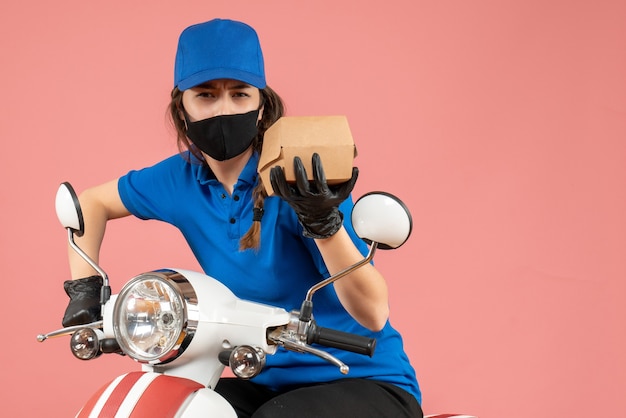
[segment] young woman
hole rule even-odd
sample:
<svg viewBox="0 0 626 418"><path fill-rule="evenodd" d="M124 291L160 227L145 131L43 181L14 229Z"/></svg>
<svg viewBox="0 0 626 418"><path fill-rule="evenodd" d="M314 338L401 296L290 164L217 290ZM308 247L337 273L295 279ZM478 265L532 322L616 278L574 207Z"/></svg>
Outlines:
<svg viewBox="0 0 626 418"><path fill-rule="evenodd" d="M354 168L352 179L340 185L328 186L324 180L322 163L316 154L313 158L315 182L301 180L295 187L287 184L282 169L272 169L271 179L276 195L268 197L258 175L257 167L264 131L283 115L283 100L266 84L262 51L256 32L246 24L230 20L216 19L186 28L179 39L175 65L175 80L170 109L181 152L153 166L129 173L112 181L86 190L79 196L85 221L85 233L77 243L97 262L107 221L130 215L143 219L155 219L170 223L181 231L206 274L223 282L240 298L276 305L289 310L299 308L302 296L312 285L360 260L368 248L354 233L348 217L352 206L351 193L359 171ZM377 338L377 348L373 358L338 350L332 353L350 366L350 378L344 378L334 366L318 358L282 350L268 358L265 370L251 381L222 378L216 389L232 403L240 417L382 417L422 417L420 392L414 372L404 351L400 334L389 325L387 287L381 274L370 264L316 293L316 320L325 326ZM99 316L99 295L102 279L81 259L70 252L70 266L73 279L65 282L64 287L70 299L63 321L64 326L90 322ZM295 171L305 175L301 160L295 159Z"/></svg>

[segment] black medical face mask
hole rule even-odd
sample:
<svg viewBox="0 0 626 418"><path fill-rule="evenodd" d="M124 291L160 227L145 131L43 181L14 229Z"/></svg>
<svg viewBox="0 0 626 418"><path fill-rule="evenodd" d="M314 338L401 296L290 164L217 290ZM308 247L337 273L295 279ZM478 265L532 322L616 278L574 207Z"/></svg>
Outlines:
<svg viewBox="0 0 626 418"><path fill-rule="evenodd" d="M241 154L249 148L258 132L257 127L257 122L259 111L258 109L247 113L230 115L222 115L209 118L194 122L190 122L187 112L183 111L186 122L187 130L186 135L197 148L208 155L215 160L222 161L228 160Z"/></svg>

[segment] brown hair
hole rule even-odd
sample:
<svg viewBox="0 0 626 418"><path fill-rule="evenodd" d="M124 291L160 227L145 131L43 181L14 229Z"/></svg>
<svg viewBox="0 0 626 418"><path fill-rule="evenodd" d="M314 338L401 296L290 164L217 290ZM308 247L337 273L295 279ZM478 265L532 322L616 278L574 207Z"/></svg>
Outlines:
<svg viewBox="0 0 626 418"><path fill-rule="evenodd" d="M268 85L265 88L260 90L260 102L259 109L262 105L264 108L261 120L258 123L258 133L254 140L252 145L255 150L260 153L262 148L264 132L284 114L285 107L283 102L279 95L272 89ZM187 150L200 161L204 162L204 158L201 153L189 140L186 135L186 128L185 121L179 116L182 109L182 100L183 92L176 88L171 91L171 100L168 108L170 119L176 131L178 148L181 153ZM260 222L263 212L264 199L267 197L267 193L261 181L259 181L253 192L254 208L254 215L252 225L245 235L240 239L240 251L251 248L255 249L259 248L260 242Z"/></svg>

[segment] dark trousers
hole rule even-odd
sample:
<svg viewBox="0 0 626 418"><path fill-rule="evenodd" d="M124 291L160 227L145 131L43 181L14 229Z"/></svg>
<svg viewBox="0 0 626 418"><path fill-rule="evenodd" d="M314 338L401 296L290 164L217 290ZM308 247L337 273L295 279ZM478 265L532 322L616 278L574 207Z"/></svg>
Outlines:
<svg viewBox="0 0 626 418"><path fill-rule="evenodd" d="M303 387L283 392L276 392L248 381L232 378L221 378L215 390L229 401L236 411L239 418L330 418L334 417L341 418L387 418L423 418L423 413L419 404L413 396L395 385L363 379L344 379L333 382Z"/></svg>

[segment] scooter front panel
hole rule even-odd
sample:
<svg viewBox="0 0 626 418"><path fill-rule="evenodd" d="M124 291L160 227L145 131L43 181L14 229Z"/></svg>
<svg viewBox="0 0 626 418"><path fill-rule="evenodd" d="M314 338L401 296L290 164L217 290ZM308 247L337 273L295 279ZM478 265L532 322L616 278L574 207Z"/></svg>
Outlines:
<svg viewBox="0 0 626 418"><path fill-rule="evenodd" d="M76 418L99 417L123 417L134 418L150 416L169 417L175 417L190 396L195 392L204 388L201 384L188 379L147 372L132 372L125 375L120 376L96 392L79 413Z"/></svg>

